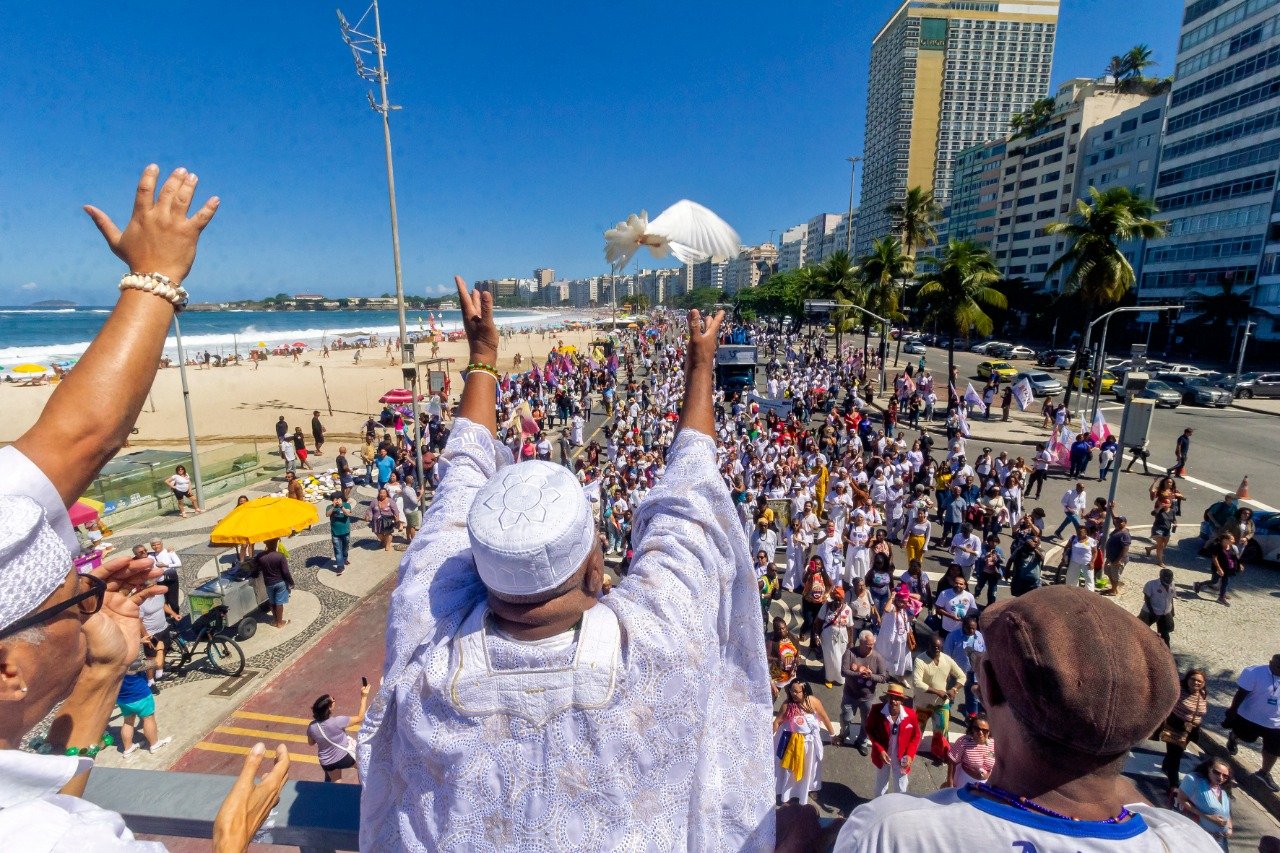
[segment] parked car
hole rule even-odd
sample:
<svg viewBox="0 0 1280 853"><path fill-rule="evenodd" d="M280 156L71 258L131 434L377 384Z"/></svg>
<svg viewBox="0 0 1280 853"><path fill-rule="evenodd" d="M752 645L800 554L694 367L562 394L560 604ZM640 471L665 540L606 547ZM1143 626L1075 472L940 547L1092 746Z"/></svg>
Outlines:
<svg viewBox="0 0 1280 853"><path fill-rule="evenodd" d="M1184 403L1222 408L1230 404L1233 398L1231 391L1219 386L1215 386L1203 377L1173 372L1162 372L1155 378L1167 384L1180 393Z"/></svg>
<svg viewBox="0 0 1280 853"><path fill-rule="evenodd" d="M1019 373L1013 378L1015 383L1025 378L1029 383L1035 396L1040 397L1062 394L1064 390L1064 386L1060 380L1052 375L1043 371L1024 371Z"/></svg>
<svg viewBox="0 0 1280 853"><path fill-rule="evenodd" d="M1134 395L1136 399L1146 399L1155 401L1157 407L1164 406L1171 408L1177 408L1182 402L1182 393L1165 382L1155 379L1150 379L1143 390ZM1123 401L1127 394L1124 382L1118 382L1111 387L1117 401Z"/></svg>
<svg viewBox="0 0 1280 853"><path fill-rule="evenodd" d="M1036 366L1049 367L1054 367L1059 358L1066 356L1074 359L1074 350L1068 349L1052 349L1040 352L1036 358Z"/></svg>
<svg viewBox="0 0 1280 853"><path fill-rule="evenodd" d="M1224 385L1238 398L1249 399L1255 397L1280 397L1280 373L1263 373L1254 372L1242 374L1238 379L1228 380Z"/></svg>
<svg viewBox="0 0 1280 853"><path fill-rule="evenodd" d="M1006 353L1013 348L1013 344L999 342L995 342L987 345L984 354L992 358L1007 359Z"/></svg>
<svg viewBox="0 0 1280 853"><path fill-rule="evenodd" d="M1242 557L1247 562L1280 561L1280 512L1267 512L1259 511L1254 513L1255 534L1246 547Z"/></svg>
<svg viewBox="0 0 1280 853"><path fill-rule="evenodd" d="M1008 359L1033 359L1036 355L1035 351L1028 347L1020 345L1013 345L1001 357Z"/></svg>
<svg viewBox="0 0 1280 853"><path fill-rule="evenodd" d="M1092 392L1094 387L1094 376L1093 372L1080 371L1075 377L1072 387L1078 390L1082 389L1088 392ZM1112 390L1118 379L1111 371L1103 370L1101 380L1101 389L1102 393L1107 393Z"/></svg>
<svg viewBox="0 0 1280 853"><path fill-rule="evenodd" d="M1192 376L1200 376L1207 372L1195 366L1187 364L1167 364L1162 372Z"/></svg>
<svg viewBox="0 0 1280 853"><path fill-rule="evenodd" d="M905 353L912 354L926 354L926 347L920 340L911 340L904 345L903 350Z"/></svg>
<svg viewBox="0 0 1280 853"><path fill-rule="evenodd" d="M983 379L987 379L993 374L997 376L1002 380L1010 380L1017 375L1018 371L1012 365L1007 362L1001 361L983 361L978 365L977 372L978 376Z"/></svg>
<svg viewBox="0 0 1280 853"><path fill-rule="evenodd" d="M999 342L988 340L975 340L970 343L968 347L969 351L978 354L985 354L990 344Z"/></svg>

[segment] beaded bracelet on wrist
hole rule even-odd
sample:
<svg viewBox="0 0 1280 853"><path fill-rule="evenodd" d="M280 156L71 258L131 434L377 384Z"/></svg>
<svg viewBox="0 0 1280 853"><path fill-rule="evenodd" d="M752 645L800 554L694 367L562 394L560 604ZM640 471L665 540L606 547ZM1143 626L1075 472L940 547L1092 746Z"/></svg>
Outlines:
<svg viewBox="0 0 1280 853"><path fill-rule="evenodd" d="M61 754L74 757L80 756L94 758L102 751L114 745L115 741L112 735L108 732L102 736L101 742L85 747L68 747ZM53 744L42 738L34 738L29 743L29 747L39 754L52 754L54 750Z"/></svg>
<svg viewBox="0 0 1280 853"><path fill-rule="evenodd" d="M122 277L119 287L121 291L134 289L153 294L162 298L171 303L176 311L180 312L186 307L188 299L188 292L181 286L168 277L160 273L144 273L132 272Z"/></svg>
<svg viewBox="0 0 1280 853"><path fill-rule="evenodd" d="M500 375L494 366L481 362L472 362L467 365L463 372L464 379L468 377L472 372L484 373L492 376L496 380L500 380Z"/></svg>

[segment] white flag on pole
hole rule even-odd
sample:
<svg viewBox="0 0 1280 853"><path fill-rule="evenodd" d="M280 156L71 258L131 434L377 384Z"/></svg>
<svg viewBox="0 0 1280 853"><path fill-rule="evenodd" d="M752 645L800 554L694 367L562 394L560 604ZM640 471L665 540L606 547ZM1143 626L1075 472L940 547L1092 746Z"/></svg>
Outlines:
<svg viewBox="0 0 1280 853"><path fill-rule="evenodd" d="M1026 411L1034 402L1034 393L1029 378L1025 376L1017 382L1014 383L1011 390L1014 398L1018 405L1020 411Z"/></svg>
<svg viewBox="0 0 1280 853"><path fill-rule="evenodd" d="M982 396L976 391L971 383L969 383L964 396L964 400L972 407L978 407L980 411L985 412L987 408Z"/></svg>

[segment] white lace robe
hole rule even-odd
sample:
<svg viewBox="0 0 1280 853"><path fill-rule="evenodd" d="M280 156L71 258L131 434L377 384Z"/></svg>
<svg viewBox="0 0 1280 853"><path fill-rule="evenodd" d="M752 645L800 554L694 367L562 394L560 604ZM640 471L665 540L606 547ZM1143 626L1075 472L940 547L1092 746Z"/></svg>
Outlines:
<svg viewBox="0 0 1280 853"><path fill-rule="evenodd" d="M474 632L486 594L470 556L465 520L475 493L498 467L511 461L510 453L474 423L458 419L441 460L447 469L420 531L405 556L389 609L384 680L361 730L358 753L362 778L361 841L362 850L525 851L676 850L773 850L774 842L771 706L758 597L745 537L715 463L715 448L709 437L684 429L671 447L665 475L636 513L632 570L583 622L616 624L621 636L607 699L592 706L579 700L534 723L518 701L514 713L462 714L456 677L466 644L484 635L484 661L506 679L515 671L535 705L579 650L554 653Z"/></svg>

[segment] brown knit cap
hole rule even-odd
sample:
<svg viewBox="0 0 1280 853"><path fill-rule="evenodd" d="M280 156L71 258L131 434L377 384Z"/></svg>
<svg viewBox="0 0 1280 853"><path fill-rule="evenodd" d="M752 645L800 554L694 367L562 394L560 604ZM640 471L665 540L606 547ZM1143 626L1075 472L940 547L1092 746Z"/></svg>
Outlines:
<svg viewBox="0 0 1280 853"><path fill-rule="evenodd" d="M993 698L1002 697L1027 730L1046 740L1082 753L1105 756L1120 754L1146 738L1166 719L1178 698L1178 674L1170 651L1152 630L1110 600L1086 590L1064 586L1039 588L1019 597L1005 599L983 610L980 622L987 650L984 660L994 676Z"/></svg>

